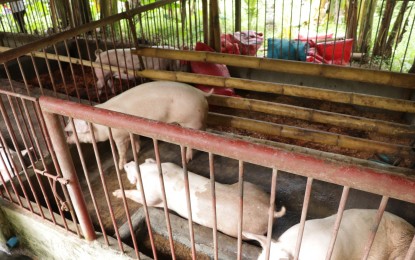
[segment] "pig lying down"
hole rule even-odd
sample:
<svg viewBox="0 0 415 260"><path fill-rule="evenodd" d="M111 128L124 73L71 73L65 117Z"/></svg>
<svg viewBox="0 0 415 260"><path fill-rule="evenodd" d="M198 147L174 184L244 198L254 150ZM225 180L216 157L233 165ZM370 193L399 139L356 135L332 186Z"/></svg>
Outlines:
<svg viewBox="0 0 415 260"><path fill-rule="evenodd" d="M115 78L128 79L135 79L134 73L129 73L124 69L139 70L144 68L141 68L138 56L132 54L131 50L135 50L135 48L129 49L111 49L107 51L103 51L98 48L95 52L96 58L95 62L104 64L111 65L111 71L100 68L93 68L97 77L97 82L98 94L101 94L102 90L106 82L114 94L115 92L111 78L112 74ZM146 57L142 55L143 62L146 69L161 70L170 70L175 71L182 70L180 61L161 58ZM161 46L165 49L175 49L175 48L168 46ZM151 47L157 47L156 45Z"/></svg>
<svg viewBox="0 0 415 260"><path fill-rule="evenodd" d="M244 231L256 234L263 234L267 231L268 219L268 212L270 200L269 194L268 194L252 183L244 182L243 228ZM238 183L230 185L222 184L215 182L216 188L217 229L222 232L233 237L237 237L238 233L239 193ZM204 177L188 171L189 182L192 213L192 218L195 223L212 228L214 224L213 223L210 179ZM188 218L185 188L184 183L183 169L175 164L166 162L161 164L163 175L168 207L183 217ZM145 163L141 164L140 168L147 205L154 207L163 207L161 187L159 181L158 170L156 162L152 159L146 159ZM138 203L143 204L141 196L140 187L137 181L137 170L135 162L133 161L126 164L124 168L131 183L136 185L137 189L131 190L125 190L126 197ZM112 195L122 199L122 190L115 190ZM284 214L285 208L279 212L275 212L274 217L279 217Z"/></svg>
<svg viewBox="0 0 415 260"><path fill-rule="evenodd" d="M187 84L178 82L166 81L156 81L139 85L120 94L103 103L95 106L97 107L154 120L170 123L176 123L184 127L203 130L205 129L208 110L208 104L206 98L209 95ZM119 169L121 169L126 162L126 156L130 143L129 133L121 129L113 129L112 133L119 155ZM92 143L92 137L87 122L79 119L74 119L75 127L80 143ZM109 133L106 126L93 124L92 127L97 142L105 141L109 139ZM65 131L72 132L67 139L67 143L75 143L75 137L73 133L72 125L70 123L65 127ZM191 149L187 149L186 156L188 162L192 157L192 153ZM139 150L138 136L136 141L137 153Z"/></svg>
<svg viewBox="0 0 415 260"><path fill-rule="evenodd" d="M364 249L374 220L376 215L376 210L366 209L350 209L344 211L340 227L331 259L336 260L342 260L361 259L363 255ZM368 259L376 260L389 259L404 259L413 238L415 230L410 224L401 218L388 212L385 212L381 221L373 244ZM322 219L307 220L305 226L299 258L301 260L306 260L325 259L329 246L336 217L336 214ZM299 223L289 229L280 236L278 241L271 241L270 259L293 259L299 227ZM264 250L260 255L258 259L265 259L266 237L253 234L243 233L247 238L259 241Z"/></svg>

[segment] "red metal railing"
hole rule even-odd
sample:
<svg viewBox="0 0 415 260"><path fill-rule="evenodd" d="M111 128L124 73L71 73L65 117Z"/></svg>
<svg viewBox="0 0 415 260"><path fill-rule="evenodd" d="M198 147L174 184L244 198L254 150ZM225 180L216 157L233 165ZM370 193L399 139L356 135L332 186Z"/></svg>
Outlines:
<svg viewBox="0 0 415 260"><path fill-rule="evenodd" d="M364 253L367 258L375 235L389 197L415 203L415 178L411 176L335 161L248 142L224 137L209 133L154 121L62 100L49 97L41 97L39 101L46 120L53 121L60 115L67 117L85 120L91 123L105 125L111 128L119 128L130 132L131 141L134 146L132 134L142 135L153 139L157 164L159 168L159 176L162 189L166 222L168 229L170 245L172 254L175 260L173 239L162 176L158 140L180 145L182 149L182 162L184 170L185 182L188 184L186 162L184 158L184 147L189 147L209 153L210 176L214 175L213 170L213 154L219 155L239 160L239 189L241 202L238 220L239 225L238 236L238 259L242 258L242 247L241 240L242 222L243 188L242 184L244 169L244 162L252 163L273 169L272 194L270 203L268 229L272 230L274 204L276 187L275 182L278 170L289 172L307 177L307 183L295 255L298 257L307 214L313 180L316 179L344 186L331 241L327 254L329 260L333 250L342 215L350 188L362 190L383 196L372 231L366 245ZM50 135L63 135L60 126L46 123L51 126ZM192 255L195 259L195 245L192 228L192 222L189 218L189 227L192 246ZM60 160L66 160L65 164L71 163L69 156L65 153L56 155ZM80 224L84 232L92 232L87 220ZM218 259L217 248L217 231L214 227L214 235L215 259ZM187 199L188 211L192 212L189 197L189 187L185 184ZM214 178L211 178L213 208L215 208ZM271 238L271 232L268 232L266 253L268 257ZM114 153L112 137L110 139L114 160L114 165L117 165L117 159ZM147 223L150 223L146 205L144 205ZM415 249L413 242L407 257L411 255ZM65 145L63 139L53 145ZM142 182L140 176L139 183L144 198ZM157 255L152 240L153 255ZM137 155L134 148L134 157L137 164ZM69 171L64 176L73 172ZM84 214L78 209L79 214ZM150 224L148 227L151 235ZM57 137L51 137L53 141ZM133 231L130 223L130 231ZM120 173L117 171L118 178ZM77 183L68 183L72 185Z"/></svg>

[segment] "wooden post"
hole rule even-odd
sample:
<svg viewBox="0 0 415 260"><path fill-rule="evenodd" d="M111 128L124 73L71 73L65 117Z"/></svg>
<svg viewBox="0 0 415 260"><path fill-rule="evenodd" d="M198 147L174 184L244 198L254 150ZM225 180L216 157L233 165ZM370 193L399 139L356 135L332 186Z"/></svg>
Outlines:
<svg viewBox="0 0 415 260"><path fill-rule="evenodd" d="M208 5L207 0L202 0L203 18L203 30L204 42L205 44L209 44L209 19Z"/></svg>
<svg viewBox="0 0 415 260"><path fill-rule="evenodd" d="M241 31L241 15L242 11L241 8L242 8L241 4L241 0L235 0L235 23L234 30L235 32L240 31Z"/></svg>
<svg viewBox="0 0 415 260"><path fill-rule="evenodd" d="M214 48L216 52L220 52L221 47L220 42L220 33L219 12L219 7L218 0L211 0L210 3L210 34L209 45Z"/></svg>

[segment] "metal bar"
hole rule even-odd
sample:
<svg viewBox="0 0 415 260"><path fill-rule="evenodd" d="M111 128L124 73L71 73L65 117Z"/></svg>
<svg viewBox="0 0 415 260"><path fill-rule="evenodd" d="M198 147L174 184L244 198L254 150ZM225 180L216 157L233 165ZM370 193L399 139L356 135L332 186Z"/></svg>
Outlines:
<svg viewBox="0 0 415 260"><path fill-rule="evenodd" d="M119 166L118 168L118 161L116 157L116 150L112 132L111 128L108 128L109 137L110 145L112 153L117 177L119 185L119 186L123 192L123 196L122 197L124 208L126 214L128 225L131 233L132 243L133 241L134 250L138 259L140 259L137 243L135 236L130 213L127 201L125 196L123 183L121 178ZM114 232L119 233L118 229ZM118 234L117 237L119 236Z"/></svg>
<svg viewBox="0 0 415 260"><path fill-rule="evenodd" d="M72 133L76 136L75 138L75 142L79 156L84 175L91 197L92 202L95 210L97 214L97 218L106 244L109 245L108 237L106 233L106 231L102 222L101 216L95 197L89 178L89 176L84 157L76 131ZM68 120L72 127L72 129L76 129L75 128L72 117ZM62 179L60 178L59 177L58 181Z"/></svg>
<svg viewBox="0 0 415 260"><path fill-rule="evenodd" d="M212 153L210 151L209 154L209 159L210 179L211 188L212 202L212 214L213 232L213 236L214 256L214 260L218 260L218 242L217 223L216 202L215 181L214 161L214 157Z"/></svg>
<svg viewBox="0 0 415 260"><path fill-rule="evenodd" d="M340 226L343 214L347 200L350 188L348 187L343 187L343 190L338 210L336 220L334 225L333 230L332 236L329 248L326 256L326 260L330 260L332 255L337 237L337 236Z"/></svg>
<svg viewBox="0 0 415 260"><path fill-rule="evenodd" d="M182 146L181 147L181 154L182 162L183 174L185 190L186 195L187 209L188 219L189 233L191 244L192 259L196 259L196 251L195 246L194 231L192 221L192 211L190 193L189 180L187 166L186 157L186 147Z"/></svg>
<svg viewBox="0 0 415 260"><path fill-rule="evenodd" d="M243 221L243 203L244 197L243 199L244 185L244 163L243 161L239 160L239 165L238 169L239 173L239 185L238 183L239 191L239 204L238 225L238 237L237 246L238 244L237 253L237 259L240 260L242 259L242 241Z"/></svg>
<svg viewBox="0 0 415 260"><path fill-rule="evenodd" d="M415 178L389 171L370 168L323 158L316 156L299 153L225 137L191 129L185 129L175 125L158 122L97 108L44 96L40 98L40 103L43 109L48 112L58 113L66 116L75 117L95 123L107 125L111 127L124 129L130 132L164 141L182 145L203 151L209 151L216 154L271 168L276 168L280 170L341 185L410 202L415 203ZM354 182L357 178L360 182ZM378 183L374 187L373 183Z"/></svg>
<svg viewBox="0 0 415 260"><path fill-rule="evenodd" d="M104 18L97 21L91 22L63 32L50 36L45 39L41 39L25 45L20 46L8 51L2 53L0 57L0 64L4 63L25 54L45 47L70 38L78 36L79 34L86 33L97 28L126 18L126 12L121 13ZM150 4L138 7L130 11L131 15L139 14L145 11L151 10L161 6L176 2L178 0L163 0Z"/></svg>
<svg viewBox="0 0 415 260"><path fill-rule="evenodd" d="M153 255L153 258L156 260L158 259L153 234L151 227L151 223L149 215L147 203L143 185L141 173L138 161L138 155L137 155L139 148L139 144L136 138L138 138L139 137L134 137L134 135L130 133L130 139L132 147L133 155L137 170L137 174L136 179L138 180L138 184L140 188L140 191L142 199L147 228Z"/></svg>
<svg viewBox="0 0 415 260"><path fill-rule="evenodd" d="M57 175L61 177L62 176L57 159L52 146L51 140L50 140L46 126L40 106L38 102L35 103L36 116L37 115L38 116L38 120L40 123L42 133L51 158L55 169L56 169ZM68 227L66 219L64 215L63 214L61 207L58 207L58 210L63 222L65 229L68 230ZM54 196L55 201L57 206L58 204L59 206L59 202L56 196ZM50 179L49 181L49 185L52 190L52 183ZM79 228L80 227L76 226L77 232L79 235ZM71 216L73 212L71 210ZM74 216L72 216L73 218L74 220ZM66 192L66 190L63 191Z"/></svg>
<svg viewBox="0 0 415 260"><path fill-rule="evenodd" d="M124 252L123 244L122 244L115 218L108 193L107 187L103 170L101 160L99 153L95 136L91 123L88 123L88 127L91 135L92 143L95 156L100 177L102 186L110 215L110 216L118 243L118 248L119 246L120 251Z"/></svg>
<svg viewBox="0 0 415 260"><path fill-rule="evenodd" d="M158 141L154 138L153 141L155 156L159 174L159 178L162 195L164 211L165 215L166 224L169 236L169 241L171 252L171 253L173 260L176 260L172 231L170 219L169 212L166 195L164 181L162 169L160 159L159 149L158 145Z"/></svg>
<svg viewBox="0 0 415 260"><path fill-rule="evenodd" d="M298 260L299 258L300 251L301 247L301 243L305 226L307 212L308 210L309 202L311 193L313 178L308 177L307 180L306 188L304 198L300 223L300 227L299 227L294 256L294 260Z"/></svg>
<svg viewBox="0 0 415 260"><path fill-rule="evenodd" d="M59 120L58 116L44 111L43 115L47 126L50 131L49 133L56 156L62 171L62 175L69 180L69 184L67 188L73 203L75 211L77 215L81 229L86 240L91 241L97 238L96 237L92 222L88 213L84 198L80 186L69 150Z"/></svg>
<svg viewBox="0 0 415 260"><path fill-rule="evenodd" d="M271 188L270 201L270 205L268 215L268 221L267 238L265 252L265 259L269 259L270 257L270 249L271 245L272 233L273 224L275 216L274 217L275 206L275 202L277 183L277 178L278 170L274 168L272 171Z"/></svg>
<svg viewBox="0 0 415 260"><path fill-rule="evenodd" d="M379 225L382 219L383 214L387 205L387 203L389 198L387 196L383 196L373 224L372 223L371 231L364 249L364 255L362 256L362 260L364 260L368 259L370 251L371 248L375 238Z"/></svg>

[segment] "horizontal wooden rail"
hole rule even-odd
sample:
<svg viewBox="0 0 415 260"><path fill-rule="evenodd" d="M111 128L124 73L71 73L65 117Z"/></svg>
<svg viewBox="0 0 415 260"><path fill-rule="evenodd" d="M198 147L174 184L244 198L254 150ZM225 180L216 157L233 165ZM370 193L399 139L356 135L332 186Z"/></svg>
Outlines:
<svg viewBox="0 0 415 260"><path fill-rule="evenodd" d="M235 78L228 78L181 72L174 72L150 70L145 70L136 73L140 76L157 80L169 80L190 83L232 88L255 91L292 96L314 99L353 105L363 106L401 112L415 113L415 101L390 98L349 92L337 91L301 86L275 83L251 80Z"/></svg>
<svg viewBox="0 0 415 260"><path fill-rule="evenodd" d="M262 58L247 56L227 54L222 53L182 51L176 50L170 51L165 49L145 48L141 48L135 51L139 55L193 61L200 61L223 64L231 66L266 70L271 71L304 75L348 80L385 85L393 87L406 88L415 89L415 74L400 73L385 71L380 71L349 67L330 65L316 64L303 62Z"/></svg>
<svg viewBox="0 0 415 260"><path fill-rule="evenodd" d="M208 124L229 127L251 131L257 133L311 142L323 144L362 151L377 153L383 153L406 157L415 155L412 147L408 146L392 144L376 141L353 137L326 132L301 128L256 120L215 113L209 113Z"/></svg>
<svg viewBox="0 0 415 260"><path fill-rule="evenodd" d="M319 123L328 124L336 126L367 131L376 132L383 134L395 136L403 136L401 135L415 136L415 126L407 125L384 121L330 112L307 108L284 104L250 99L244 98L228 97L217 95L213 95L208 98L209 104L224 107L258 112L287 117Z"/></svg>
<svg viewBox="0 0 415 260"><path fill-rule="evenodd" d="M376 108L401 112L415 113L415 101L398 99L348 92L328 90L310 87L259 81L235 78L228 78L183 72L177 72L158 70L151 70L135 71L131 69L123 69L123 71L142 77L158 80L166 80L177 81L196 84L202 84L222 87L226 87L270 93L321 100L340 103ZM36 57L45 58L66 62L70 62L74 64L82 64L85 66L90 66L96 68L118 72L117 67L99 63L61 55L52 54L41 52L32 52L31 54Z"/></svg>

